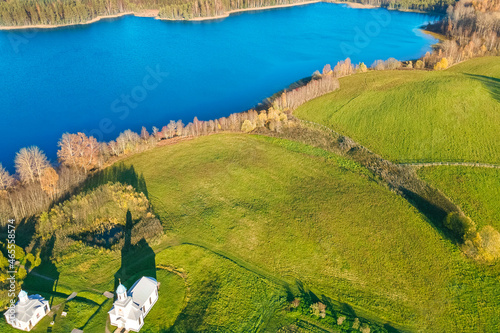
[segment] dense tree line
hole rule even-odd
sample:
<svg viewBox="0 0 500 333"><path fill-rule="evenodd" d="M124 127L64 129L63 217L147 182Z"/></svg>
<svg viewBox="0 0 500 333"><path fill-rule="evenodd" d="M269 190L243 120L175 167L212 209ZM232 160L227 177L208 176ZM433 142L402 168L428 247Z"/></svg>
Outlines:
<svg viewBox="0 0 500 333"><path fill-rule="evenodd" d="M341 0L339 1L354 2L379 7L398 10L406 10L427 12L431 12L444 13L450 5L453 5L457 0L357 0L351 1Z"/></svg>
<svg viewBox="0 0 500 333"><path fill-rule="evenodd" d="M129 12L140 12L146 10L158 10L160 18L187 19L197 17L220 16L231 10L296 3L306 0L5 0L0 2L0 25L5 26L40 25L57 25L79 23L83 23L100 16L106 16Z"/></svg>
<svg viewBox="0 0 500 333"><path fill-rule="evenodd" d="M426 54L422 59L426 67L433 68L440 62L442 58L446 58L448 66L474 57L488 55L500 55L500 0L487 0L469 1L461 0L453 6L450 6L447 11L447 16L441 21L429 26L427 29L444 35L447 39L438 44L434 52Z"/></svg>

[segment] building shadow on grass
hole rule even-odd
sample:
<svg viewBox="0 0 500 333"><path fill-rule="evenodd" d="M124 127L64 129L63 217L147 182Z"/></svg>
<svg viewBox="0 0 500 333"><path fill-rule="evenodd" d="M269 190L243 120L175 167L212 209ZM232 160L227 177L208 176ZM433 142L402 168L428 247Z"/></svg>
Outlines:
<svg viewBox="0 0 500 333"><path fill-rule="evenodd" d="M120 279L124 283L132 278L137 279L144 275L145 276L156 278L156 269L155 252L149 245L145 238L141 238L137 243L133 243L134 222L130 211L127 211L126 216L126 224L124 230L124 243L121 252L121 266L115 275L115 291ZM131 284L136 281L135 280L130 282Z"/></svg>

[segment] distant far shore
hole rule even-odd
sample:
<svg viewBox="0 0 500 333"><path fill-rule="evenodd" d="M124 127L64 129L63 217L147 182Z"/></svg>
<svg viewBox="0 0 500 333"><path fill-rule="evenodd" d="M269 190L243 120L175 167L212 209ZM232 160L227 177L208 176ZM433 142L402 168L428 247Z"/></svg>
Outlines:
<svg viewBox="0 0 500 333"><path fill-rule="evenodd" d="M185 20L174 19L166 18L162 18L156 17L160 20L175 21L197 21L214 20L219 19L226 18L232 14L241 12L252 11L258 11L272 9L291 7L316 3L321 2L326 2L322 0L315 0L313 1L307 1L281 5L271 6L255 7L251 8L237 9L226 12L224 14L216 16L198 17L193 18Z"/></svg>
<svg viewBox="0 0 500 333"><path fill-rule="evenodd" d="M139 17L152 17L159 20L170 21L199 21L214 20L226 18L233 14L241 12L266 10L298 6L324 2L338 4L344 4L352 8L363 9L379 8L373 5L363 4L356 2L348 2L333 0L313 0L311 1L307 1L281 5L257 7L231 10L221 15L216 16L198 17L187 19L179 19L163 18L159 17L159 10L145 10L134 12L126 12L110 15L102 16L98 16L88 21L79 23L71 23L56 25L33 25L11 26L0 26L0 30L12 30L35 29L51 29L63 27L83 25L91 24L102 20L116 18L128 15L133 15Z"/></svg>
<svg viewBox="0 0 500 333"><path fill-rule="evenodd" d="M315 0L311 1L307 1L289 4L248 8L232 10L224 13L224 14L216 16L196 17L189 19L180 19L162 18L158 16L160 10L147 10L136 12L125 12L112 15L100 16L94 18L88 21L79 23L72 23L57 25L33 25L11 26L0 26L0 30L12 30L35 29L50 29L62 27L84 25L90 24L106 19L116 18L128 15L133 15L139 17L154 17L155 19L169 21L200 21L221 19L226 18L232 14L240 12L252 11L256 11L289 7L311 4L321 2L327 2L322 0ZM357 5L354 3L345 3L348 4Z"/></svg>
<svg viewBox="0 0 500 333"><path fill-rule="evenodd" d="M113 14L115 15L98 16L88 21L79 23L72 23L57 25L33 25L11 26L0 26L0 30L12 30L33 29L50 29L62 27L72 26L85 25L94 23L99 21L103 19L107 19L116 18L128 15L135 15L135 12L122 12L124 13Z"/></svg>

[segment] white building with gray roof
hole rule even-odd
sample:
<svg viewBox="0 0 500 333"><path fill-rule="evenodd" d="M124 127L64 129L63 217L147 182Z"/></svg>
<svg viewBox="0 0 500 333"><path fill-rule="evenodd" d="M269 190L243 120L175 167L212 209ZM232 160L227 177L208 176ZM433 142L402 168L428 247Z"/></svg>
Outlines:
<svg viewBox="0 0 500 333"><path fill-rule="evenodd" d="M110 321L112 325L121 328L132 331L139 332L144 324L144 319L158 299L158 282L153 278L144 276L133 284L128 293L127 289L120 283L116 290L117 298L113 305L112 309L108 312L110 317Z"/></svg>
<svg viewBox="0 0 500 333"><path fill-rule="evenodd" d="M11 307L4 313L7 323L15 328L26 331L30 331L50 310L49 302L39 295L28 295L25 291L21 290L18 296L19 299L15 305Z"/></svg>

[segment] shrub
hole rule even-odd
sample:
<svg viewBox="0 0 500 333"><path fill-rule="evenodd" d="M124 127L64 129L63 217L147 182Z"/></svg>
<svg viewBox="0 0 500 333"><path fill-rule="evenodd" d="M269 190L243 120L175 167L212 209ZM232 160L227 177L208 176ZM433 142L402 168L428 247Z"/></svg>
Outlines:
<svg viewBox="0 0 500 333"><path fill-rule="evenodd" d="M360 332L365 333L370 333L371 330L369 326L365 323L363 323L360 329L359 328Z"/></svg>
<svg viewBox="0 0 500 333"><path fill-rule="evenodd" d="M363 73L368 71L366 70L368 70L366 65L362 62L357 66L357 72Z"/></svg>
<svg viewBox="0 0 500 333"><path fill-rule="evenodd" d="M443 70L447 68L448 66L448 61L447 59L443 57L440 61L435 64L434 69L435 70Z"/></svg>
<svg viewBox="0 0 500 333"><path fill-rule="evenodd" d="M447 216L444 222L445 227L451 230L455 235L463 240L465 240L469 238L473 238L475 233L476 229L475 223L468 217L458 212L450 212Z"/></svg>
<svg viewBox="0 0 500 333"><path fill-rule="evenodd" d="M26 278L27 274L26 269L23 267L19 267L19 270L18 268L16 279L19 280L24 280Z"/></svg>
<svg viewBox="0 0 500 333"><path fill-rule="evenodd" d="M320 302L316 302L318 303L315 303L310 306L312 314L318 317L325 318L326 316L326 305Z"/></svg>
<svg viewBox="0 0 500 333"><path fill-rule="evenodd" d="M491 255L494 260L500 258L500 233L491 226L487 225L479 233L481 241L481 245L485 252Z"/></svg>
<svg viewBox="0 0 500 333"><path fill-rule="evenodd" d="M359 329L360 325L360 322L358 318L355 318L352 328L355 330Z"/></svg>
<svg viewBox="0 0 500 333"><path fill-rule="evenodd" d="M423 69L425 66L424 62L421 60L417 60L415 64L415 69Z"/></svg>

